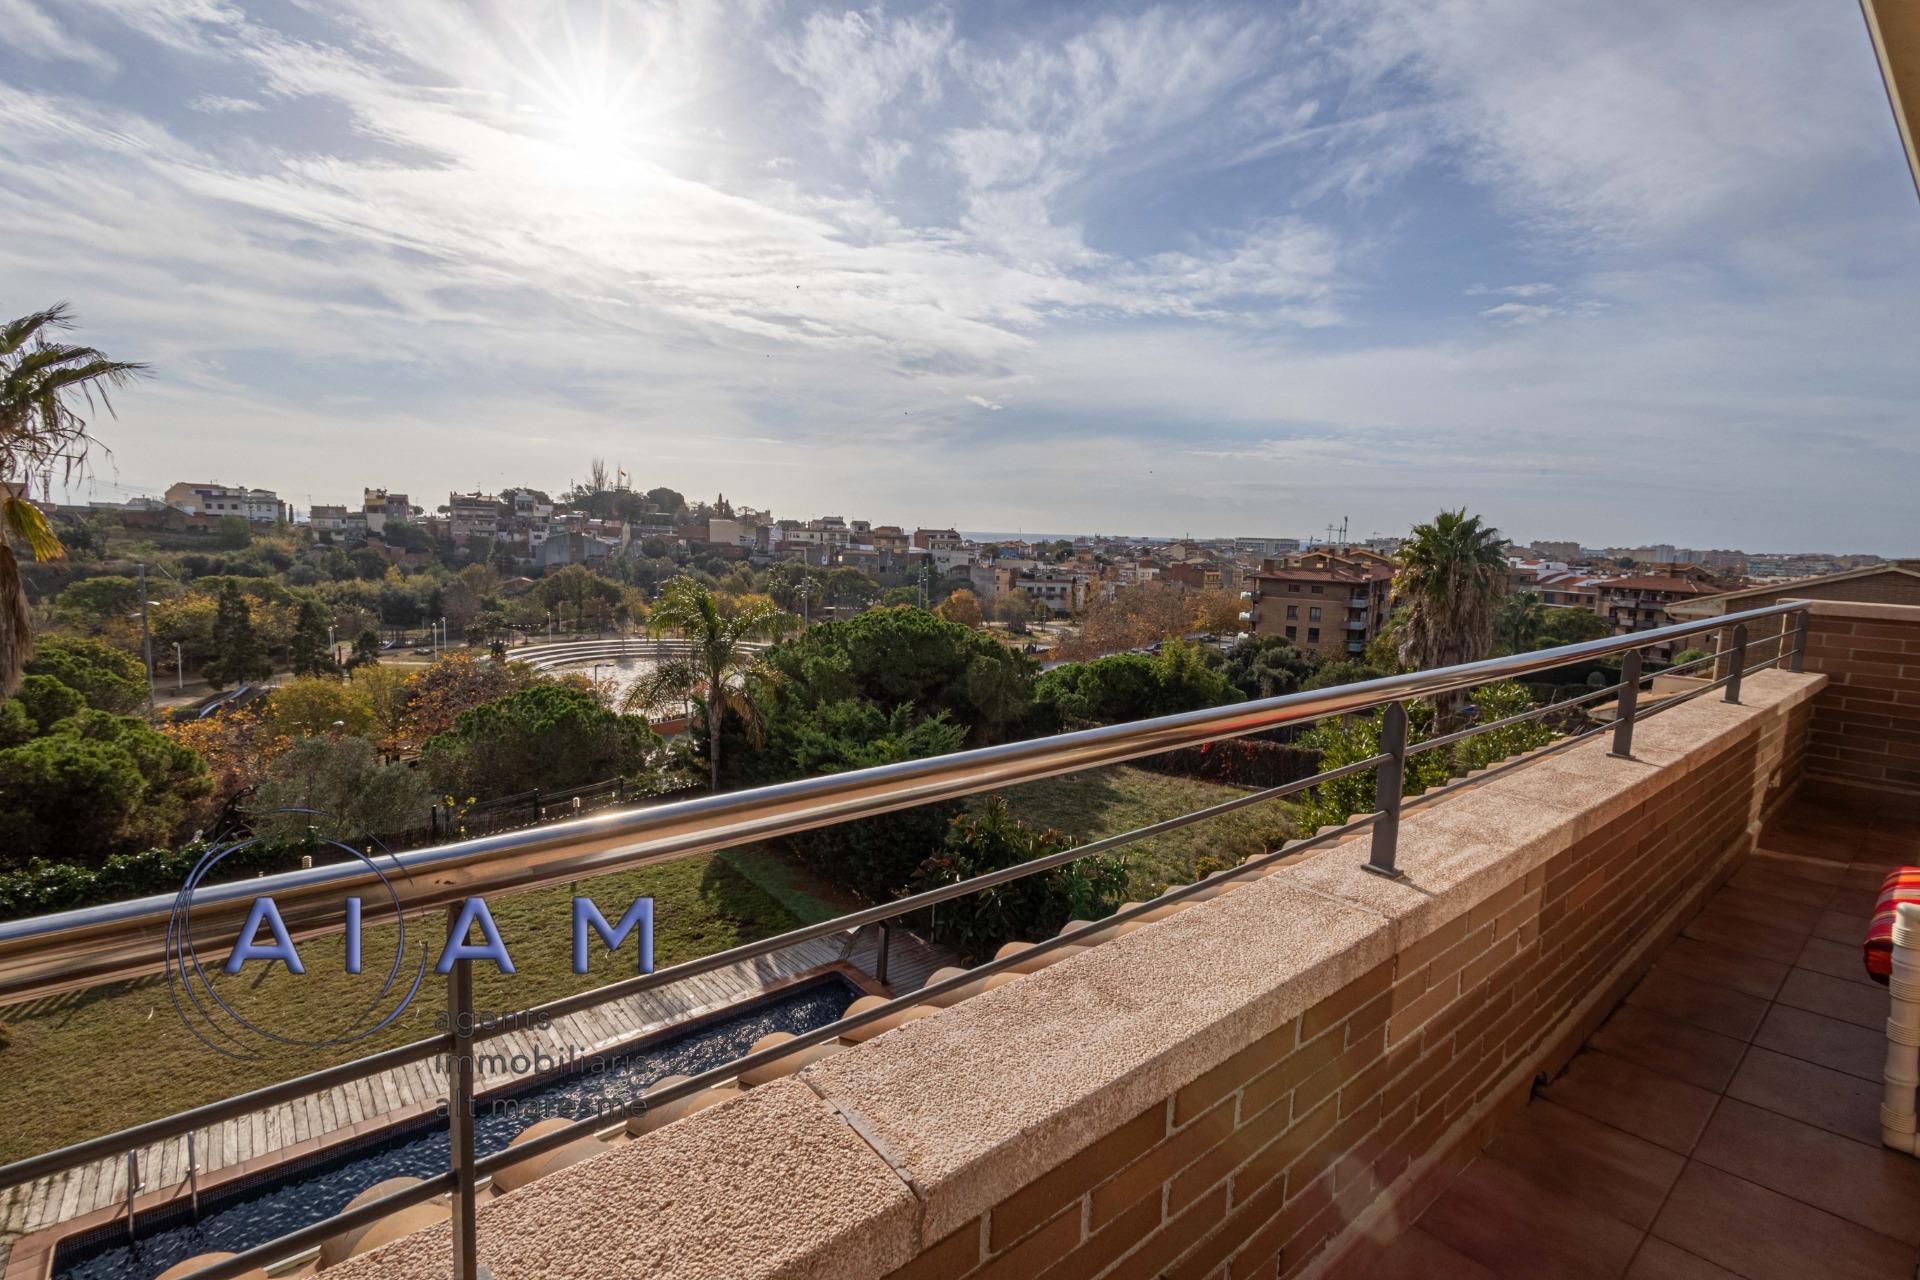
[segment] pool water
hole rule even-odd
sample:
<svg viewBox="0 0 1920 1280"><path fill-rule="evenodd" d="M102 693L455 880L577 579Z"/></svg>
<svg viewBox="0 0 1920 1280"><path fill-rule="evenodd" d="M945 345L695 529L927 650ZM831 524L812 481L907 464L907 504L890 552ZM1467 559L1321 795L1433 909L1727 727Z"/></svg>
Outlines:
<svg viewBox="0 0 1920 1280"><path fill-rule="evenodd" d="M186 1258L216 1250L239 1252L338 1213L355 1194L384 1179L405 1175L428 1177L448 1169L448 1139L444 1122L428 1118L358 1149L301 1163L244 1188L204 1197L198 1222L171 1208L141 1217L138 1242L129 1246L122 1223L57 1247L53 1280L147 1280ZM775 1031L804 1032L837 1020L860 992L838 975L828 975L719 1021L601 1060L604 1070L584 1070L481 1099L476 1117L476 1148L483 1155L502 1149L526 1126L550 1115L582 1118L631 1099L665 1075L696 1075L742 1056L756 1039Z"/></svg>

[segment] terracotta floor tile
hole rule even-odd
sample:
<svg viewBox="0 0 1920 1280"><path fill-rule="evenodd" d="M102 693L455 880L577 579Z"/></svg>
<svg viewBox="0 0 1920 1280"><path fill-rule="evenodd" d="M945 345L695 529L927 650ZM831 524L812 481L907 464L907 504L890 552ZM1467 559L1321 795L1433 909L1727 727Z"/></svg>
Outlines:
<svg viewBox="0 0 1920 1280"><path fill-rule="evenodd" d="M1838 862L1852 861L1855 849L1867 839L1864 830L1850 840L1827 829L1798 830L1781 828L1771 828L1762 834L1758 842L1760 848L1773 852Z"/></svg>
<svg viewBox="0 0 1920 1280"><path fill-rule="evenodd" d="M1743 1280L1738 1275L1656 1237L1647 1236L1626 1275L1625 1280Z"/></svg>
<svg viewBox="0 0 1920 1280"><path fill-rule="evenodd" d="M1757 925L1753 920L1709 910L1701 912L1688 922L1683 931L1685 936L1724 948L1790 965L1804 942L1806 933L1774 930Z"/></svg>
<svg viewBox="0 0 1920 1280"><path fill-rule="evenodd" d="M1829 885L1838 884L1846 873L1846 867L1826 859L1813 859L1759 848L1750 855L1745 866L1763 869L1769 873Z"/></svg>
<svg viewBox="0 0 1920 1280"><path fill-rule="evenodd" d="M1859 946L1866 931L1866 919L1854 912L1828 910L1823 913L1812 931L1814 936L1832 941Z"/></svg>
<svg viewBox="0 0 1920 1280"><path fill-rule="evenodd" d="M1718 1097L1713 1093L1603 1052L1589 1050L1576 1055L1565 1074L1548 1087L1545 1095L1554 1102L1681 1154L1687 1154L1703 1129Z"/></svg>
<svg viewBox="0 0 1920 1280"><path fill-rule="evenodd" d="M1781 1004L1820 1013L1876 1032L1883 1032L1891 1009L1888 989L1871 982L1860 983L1796 968L1788 977L1776 999Z"/></svg>
<svg viewBox="0 0 1920 1280"><path fill-rule="evenodd" d="M1639 1005L1627 1004L1618 1007L1607 1021L1588 1041L1589 1046L1713 1092L1723 1092L1747 1048L1745 1041L1720 1034Z"/></svg>
<svg viewBox="0 0 1920 1280"><path fill-rule="evenodd" d="M1725 1092L1727 1097L1762 1107L1864 1143L1877 1144L1880 1139L1879 1107L1883 1097L1883 1085L1755 1045L1751 1047Z"/></svg>
<svg viewBox="0 0 1920 1280"><path fill-rule="evenodd" d="M1860 946L1843 944L1812 936L1807 942L1795 962L1795 967L1869 985L1879 986L1865 970Z"/></svg>
<svg viewBox="0 0 1920 1280"><path fill-rule="evenodd" d="M1730 885L1719 890L1708 902L1705 910L1726 913L1750 919L1769 927L1803 933L1810 932L1824 909L1824 905L1790 902L1774 896Z"/></svg>
<svg viewBox="0 0 1920 1280"><path fill-rule="evenodd" d="M1685 1163L1685 1157L1541 1098L1526 1107L1501 1129L1484 1154L1521 1172L1534 1186L1581 1202L1645 1231Z"/></svg>
<svg viewBox="0 0 1920 1280"><path fill-rule="evenodd" d="M1449 1246L1422 1228L1416 1226L1403 1231L1395 1242L1384 1250L1364 1245L1349 1253L1329 1275L1327 1280L1494 1280L1496 1273Z"/></svg>
<svg viewBox="0 0 1920 1280"><path fill-rule="evenodd" d="M1885 1235L1920 1247L1920 1162L1877 1145L1869 1146L1744 1102L1728 1099L1719 1107L1694 1151L1694 1159L1737 1175Z"/></svg>
<svg viewBox="0 0 1920 1280"><path fill-rule="evenodd" d="M1689 1161L1653 1228L1656 1236L1751 1280L1895 1280L1913 1273L1913 1247L1697 1161Z"/></svg>
<svg viewBox="0 0 1920 1280"><path fill-rule="evenodd" d="M1482 1156L1471 1165L1420 1219L1419 1226L1452 1248L1511 1280L1585 1280L1610 1280L1623 1274L1641 1239L1641 1231L1575 1199L1554 1194L1531 1183L1525 1174L1499 1161Z"/></svg>
<svg viewBox="0 0 1920 1280"><path fill-rule="evenodd" d="M1767 1012L1767 1000L1702 981L1668 969L1651 972L1626 998L1627 1005L1651 1009L1682 1021L1743 1041L1750 1039Z"/></svg>
<svg viewBox="0 0 1920 1280"><path fill-rule="evenodd" d="M1753 1040L1758 1045L1872 1081L1881 1080L1885 1061L1885 1032L1876 1033L1852 1024L1804 1010L1776 1005L1769 1013Z"/></svg>
<svg viewBox="0 0 1920 1280"><path fill-rule="evenodd" d="M1736 873L1728 882L1728 887L1805 907L1824 908L1835 891L1835 885L1780 874L1770 867L1749 864Z"/></svg>
<svg viewBox="0 0 1920 1280"><path fill-rule="evenodd" d="M1656 961L1652 971L1678 971L1690 977L1770 1000L1790 970L1789 963L1763 958L1717 944L1683 936L1674 939Z"/></svg>

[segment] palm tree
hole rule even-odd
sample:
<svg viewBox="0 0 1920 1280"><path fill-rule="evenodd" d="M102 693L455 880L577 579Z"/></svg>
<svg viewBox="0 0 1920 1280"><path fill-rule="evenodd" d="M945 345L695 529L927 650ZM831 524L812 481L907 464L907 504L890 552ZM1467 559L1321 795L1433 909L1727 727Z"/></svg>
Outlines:
<svg viewBox="0 0 1920 1280"><path fill-rule="evenodd" d="M763 596L728 605L697 579L681 575L669 581L653 605L648 628L656 636L676 631L691 644L689 657L662 662L643 680L630 687L623 700L623 711L640 714L661 701L681 698L701 700L707 720L712 788L719 791L721 727L724 711L731 706L751 727L755 714L741 678L754 661L754 654L744 647L748 641L779 638L793 618Z"/></svg>
<svg viewBox="0 0 1920 1280"><path fill-rule="evenodd" d="M1505 593L1507 568L1503 554L1504 542L1498 530L1461 511L1439 513L1431 522L1415 526L1401 549L1401 566L1393 585L1406 610L1399 640L1400 659L1416 670L1480 660L1490 653L1494 637L1494 620Z"/></svg>
<svg viewBox="0 0 1920 1280"><path fill-rule="evenodd" d="M60 558L65 550L45 516L28 496L33 478L59 461L65 476L84 469L92 441L86 421L73 406L77 394L91 411L95 392L111 414L106 388L127 385L145 365L112 360L95 348L50 341L49 334L71 327L70 311L61 303L0 326L0 698L13 695L32 652L30 608L11 540L19 539L39 562Z"/></svg>
<svg viewBox="0 0 1920 1280"><path fill-rule="evenodd" d="M1510 652L1521 653L1530 651L1535 648L1544 631L1546 622L1546 608L1534 592L1522 591L1508 597L1502 603L1496 623L1496 632L1499 640Z"/></svg>

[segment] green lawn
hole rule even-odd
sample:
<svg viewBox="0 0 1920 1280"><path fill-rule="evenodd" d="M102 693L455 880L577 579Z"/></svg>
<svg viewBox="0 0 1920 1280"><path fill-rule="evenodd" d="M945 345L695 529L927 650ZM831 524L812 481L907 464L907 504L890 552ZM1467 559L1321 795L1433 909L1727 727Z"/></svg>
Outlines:
<svg viewBox="0 0 1920 1280"><path fill-rule="evenodd" d="M1015 816L1030 824L1053 827L1081 841L1112 835L1203 808L1244 793L1238 789L1202 781L1169 776L1129 766L1114 767L1026 784L1001 793ZM1150 896L1169 884L1190 882L1196 859L1211 856L1237 861L1276 846L1295 834L1293 806L1284 801L1268 801L1123 847L1116 852L1126 860L1132 875L1132 893L1138 897Z"/></svg>
<svg viewBox="0 0 1920 1280"><path fill-rule="evenodd" d="M328 1050L276 1045L257 1060L241 1062L217 1053L194 1037L177 1017L164 977L114 984L0 1010L0 1074L7 1082L9 1121L0 1134L0 1161L10 1160L160 1117L439 1031L435 1017L445 1008L444 981L431 973L445 930L438 914L409 924L407 973L412 974L423 938L430 946L428 976L402 1018L373 1037ZM610 921L617 921L633 897L650 894L655 900L655 965L666 966L794 928L802 921L779 897L804 905L804 881L796 876L774 893L754 882L772 874L759 866L751 877L736 869L729 854L689 857L600 878L585 887ZM475 965L476 1007L483 1015L505 1013L631 975L637 966L631 939L617 959L594 939L590 974L571 971L571 905L575 886L557 886L488 902L518 972L503 976L489 962ZM220 996L245 1017L277 1029L342 1027L371 1002L392 964L396 933L392 926L367 927L361 976L342 972L343 942L338 936L299 944L306 974L295 978L280 965L253 965L229 979L206 957Z"/></svg>

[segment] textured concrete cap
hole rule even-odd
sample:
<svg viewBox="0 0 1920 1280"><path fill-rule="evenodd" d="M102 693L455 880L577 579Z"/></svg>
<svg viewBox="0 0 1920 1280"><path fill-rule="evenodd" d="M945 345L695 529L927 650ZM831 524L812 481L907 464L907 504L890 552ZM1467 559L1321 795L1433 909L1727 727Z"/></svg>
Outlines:
<svg viewBox="0 0 1920 1280"><path fill-rule="evenodd" d="M931 1243L1383 961L1389 955L1386 931L1377 917L1274 878L1253 883L894 1032L803 1072L802 1077L855 1119L909 1173L926 1202L925 1240Z"/></svg>
<svg viewBox="0 0 1920 1280"><path fill-rule="evenodd" d="M912 1257L916 1244L914 1199L903 1182L855 1132L803 1085L789 1080L770 1084L539 1180L478 1209L479 1255L496 1280L743 1280L751 1277L808 1280L882 1274ZM443 1280L451 1273L450 1228L441 1225L329 1269L328 1280Z"/></svg>

